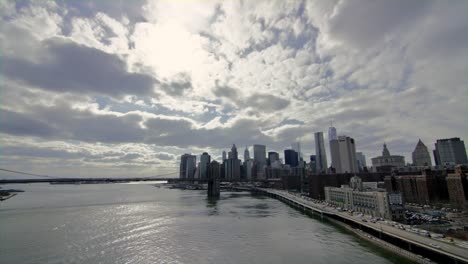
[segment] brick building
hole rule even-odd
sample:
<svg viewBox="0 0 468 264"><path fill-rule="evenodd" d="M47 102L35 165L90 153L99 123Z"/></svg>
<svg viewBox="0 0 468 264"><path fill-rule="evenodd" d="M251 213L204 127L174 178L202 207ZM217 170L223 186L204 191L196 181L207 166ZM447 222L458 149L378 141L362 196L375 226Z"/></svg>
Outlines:
<svg viewBox="0 0 468 264"><path fill-rule="evenodd" d="M443 202L449 200L446 177L446 171L439 171L423 170L421 175L391 175L385 177L384 181L386 190L389 192L399 192L402 194L403 198L406 203L429 204L436 202Z"/></svg>
<svg viewBox="0 0 468 264"><path fill-rule="evenodd" d="M468 207L468 177L467 175L461 166L457 166L455 172L455 173L448 174L447 179L446 177L448 191L451 205L456 208L463 209Z"/></svg>

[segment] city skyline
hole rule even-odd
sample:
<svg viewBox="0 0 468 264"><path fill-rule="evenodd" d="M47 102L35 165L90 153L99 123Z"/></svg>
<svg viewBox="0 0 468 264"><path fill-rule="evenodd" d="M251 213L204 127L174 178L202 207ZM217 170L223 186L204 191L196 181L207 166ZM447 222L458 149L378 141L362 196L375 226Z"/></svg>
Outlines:
<svg viewBox="0 0 468 264"><path fill-rule="evenodd" d="M179 168L181 155L188 152L198 156L207 151L215 161L235 143L241 156L246 145L253 157L252 145L261 144L281 155L294 142L299 142L304 160L315 153L314 132L324 132L324 148L329 167L331 160L328 133L332 120L338 136L347 135L355 139L357 151L365 155L367 164L381 153L382 144L386 143L393 154L404 156L406 162L412 162L412 153L419 139L426 145L434 165L433 151L436 140L457 137L468 140L467 104L468 96L466 92L468 60L467 18L464 12L468 7L465 1L425 1L421 2L391 1L364 2L366 11L351 3L328 1L268 1L182 2L130 1L111 3L101 1L28 1L24 2L0 1L1 70L0 127L0 168L57 176L139 176L163 174ZM0 178L11 175L2 171Z"/></svg>

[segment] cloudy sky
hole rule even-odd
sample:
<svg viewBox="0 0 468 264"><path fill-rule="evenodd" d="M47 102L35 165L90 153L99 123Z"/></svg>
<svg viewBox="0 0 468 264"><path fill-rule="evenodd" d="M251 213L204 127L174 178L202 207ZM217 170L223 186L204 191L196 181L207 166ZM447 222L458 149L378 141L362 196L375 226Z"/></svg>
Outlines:
<svg viewBox="0 0 468 264"><path fill-rule="evenodd" d="M358 150L370 158L379 154L385 141L391 153L405 155L408 162L419 137L432 151L436 138L460 137L468 141L468 30L468 1L410 1L404 0L382 1L361 0L345 1L150 1L0 1L0 168L4 168L57 176L142 176L159 175L176 171L180 154L188 152L199 155L206 150L216 159L235 142L241 150L255 143L267 145L267 151L282 151L296 141L301 142L304 155L315 154L313 132L327 130L332 119L339 133L355 138Z"/></svg>

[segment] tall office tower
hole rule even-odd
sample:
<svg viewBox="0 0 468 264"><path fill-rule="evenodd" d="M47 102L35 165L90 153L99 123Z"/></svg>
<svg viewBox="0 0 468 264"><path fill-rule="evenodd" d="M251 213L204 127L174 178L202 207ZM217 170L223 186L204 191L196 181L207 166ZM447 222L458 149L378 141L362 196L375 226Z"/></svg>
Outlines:
<svg viewBox="0 0 468 264"><path fill-rule="evenodd" d="M361 152L356 152L356 155L357 167L359 171L362 171L365 166L366 168L366 159L365 155Z"/></svg>
<svg viewBox="0 0 468 264"><path fill-rule="evenodd" d="M314 134L315 140L316 157L317 173L326 172L327 168L327 162L326 153L325 149L324 144L323 132L317 132Z"/></svg>
<svg viewBox="0 0 468 264"><path fill-rule="evenodd" d="M298 158L298 154L295 150L291 149L286 149L285 151L284 149L285 163L291 167L296 167L299 165Z"/></svg>
<svg viewBox="0 0 468 264"><path fill-rule="evenodd" d="M332 163L334 168L335 168L337 173L354 173L358 171L357 167L355 143L353 138L345 136L338 136L338 139L330 141Z"/></svg>
<svg viewBox="0 0 468 264"><path fill-rule="evenodd" d="M234 159L238 159L238 155L237 148L235 144L234 143L231 149L231 153L230 151L231 155L231 157Z"/></svg>
<svg viewBox="0 0 468 264"><path fill-rule="evenodd" d="M269 163L270 165L274 163L275 161L279 161L279 153L275 152L268 152L268 157Z"/></svg>
<svg viewBox="0 0 468 264"><path fill-rule="evenodd" d="M336 128L331 125L329 128L328 133L328 137L329 141L337 139L337 132Z"/></svg>
<svg viewBox="0 0 468 264"><path fill-rule="evenodd" d="M238 158L237 149L234 143L231 149L231 152L229 152L229 157L226 161L225 168L225 176L227 180L232 180L236 181L240 180L240 167L241 163L239 159Z"/></svg>
<svg viewBox="0 0 468 264"><path fill-rule="evenodd" d="M464 164L468 163L466 151L464 141L459 138L452 138L448 139L438 139L435 145L434 155L435 157L436 165L457 164Z"/></svg>
<svg viewBox="0 0 468 264"><path fill-rule="evenodd" d="M432 166L431 159L429 152L427 148L423 142L419 139L419 140L413 152L412 153L413 166Z"/></svg>
<svg viewBox="0 0 468 264"><path fill-rule="evenodd" d="M225 170L226 178L227 180L238 181L240 180L240 173L241 175L240 166L241 166L240 161L239 159L235 159L231 158L232 159L227 159L226 164Z"/></svg>
<svg viewBox="0 0 468 264"><path fill-rule="evenodd" d="M254 165L254 160L250 159L246 161L245 160L244 165L245 175L247 180L250 181L254 180L253 179L253 175L255 175L254 171L253 173Z"/></svg>
<svg viewBox="0 0 468 264"><path fill-rule="evenodd" d="M291 149L292 149L298 153L298 165L302 157L301 150L301 145L299 141L297 142L295 142L291 144Z"/></svg>
<svg viewBox="0 0 468 264"><path fill-rule="evenodd" d="M205 180L207 179L208 167L211 161L211 158L209 154L205 152L201 155L200 160L200 168L199 166L200 172L200 179Z"/></svg>
<svg viewBox="0 0 468 264"><path fill-rule="evenodd" d="M226 151L223 151L222 154L222 161L226 160L227 159L226 155Z"/></svg>
<svg viewBox="0 0 468 264"><path fill-rule="evenodd" d="M187 159L186 174L186 178L189 179L193 179L195 176L197 160L197 157L194 155L190 155Z"/></svg>
<svg viewBox="0 0 468 264"><path fill-rule="evenodd" d="M180 163L179 176L180 179L185 179L186 175L187 158L190 154L183 154L181 157Z"/></svg>
<svg viewBox="0 0 468 264"><path fill-rule="evenodd" d="M196 156L194 155L188 154L184 154L181 156L180 167L180 179L191 179L195 176L194 175L196 168Z"/></svg>
<svg viewBox="0 0 468 264"><path fill-rule="evenodd" d="M250 159L250 156L248 148L246 147L244 151L244 161L246 161Z"/></svg>
<svg viewBox="0 0 468 264"><path fill-rule="evenodd" d="M254 159L256 163L257 169L257 176L259 172L260 173L263 174L260 176L263 176L264 171L264 167L266 164L266 146L264 145L260 145L254 144L253 147L254 155Z"/></svg>

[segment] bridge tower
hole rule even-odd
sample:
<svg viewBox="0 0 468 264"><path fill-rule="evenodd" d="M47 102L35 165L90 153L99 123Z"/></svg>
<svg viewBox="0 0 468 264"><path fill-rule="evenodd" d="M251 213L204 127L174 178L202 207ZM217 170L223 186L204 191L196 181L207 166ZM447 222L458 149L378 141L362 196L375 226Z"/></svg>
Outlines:
<svg viewBox="0 0 468 264"><path fill-rule="evenodd" d="M208 173L208 187L207 194L209 198L218 198L220 195L220 165L217 161L213 161L209 164Z"/></svg>

